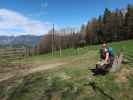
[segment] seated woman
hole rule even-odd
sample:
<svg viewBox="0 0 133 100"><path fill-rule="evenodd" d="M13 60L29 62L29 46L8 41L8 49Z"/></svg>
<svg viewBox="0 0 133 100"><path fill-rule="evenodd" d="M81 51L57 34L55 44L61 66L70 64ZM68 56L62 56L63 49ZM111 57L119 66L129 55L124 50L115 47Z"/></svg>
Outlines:
<svg viewBox="0 0 133 100"><path fill-rule="evenodd" d="M106 70L111 67L113 63L113 59L114 57L113 56L112 49L110 46L109 49L106 43L104 43L101 45L100 54L100 62L97 63L96 68L98 68Z"/></svg>

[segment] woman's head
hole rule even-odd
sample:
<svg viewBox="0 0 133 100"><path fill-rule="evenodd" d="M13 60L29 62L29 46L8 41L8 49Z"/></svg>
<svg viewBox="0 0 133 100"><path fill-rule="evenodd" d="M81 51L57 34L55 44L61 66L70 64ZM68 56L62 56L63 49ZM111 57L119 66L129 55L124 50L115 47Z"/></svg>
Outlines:
<svg viewBox="0 0 133 100"><path fill-rule="evenodd" d="M101 46L103 48L107 48L107 43L105 42L103 42Z"/></svg>

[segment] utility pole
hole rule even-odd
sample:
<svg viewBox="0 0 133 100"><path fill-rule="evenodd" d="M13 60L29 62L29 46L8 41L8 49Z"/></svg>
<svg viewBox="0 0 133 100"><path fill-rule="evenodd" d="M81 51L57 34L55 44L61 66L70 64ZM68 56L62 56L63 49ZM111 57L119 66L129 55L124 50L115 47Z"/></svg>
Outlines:
<svg viewBox="0 0 133 100"><path fill-rule="evenodd" d="M54 54L54 25L53 23L53 27L52 38L52 57Z"/></svg>
<svg viewBox="0 0 133 100"><path fill-rule="evenodd" d="M74 37L73 39L74 35L73 32L73 28L71 28L71 48L73 48L73 47Z"/></svg>
<svg viewBox="0 0 133 100"><path fill-rule="evenodd" d="M60 51L60 57L62 54L62 36L60 34L59 39L60 45L59 43L60 47L59 45Z"/></svg>
<svg viewBox="0 0 133 100"><path fill-rule="evenodd" d="M68 41L68 37L66 37L66 32L64 28L63 33L63 48L67 48Z"/></svg>

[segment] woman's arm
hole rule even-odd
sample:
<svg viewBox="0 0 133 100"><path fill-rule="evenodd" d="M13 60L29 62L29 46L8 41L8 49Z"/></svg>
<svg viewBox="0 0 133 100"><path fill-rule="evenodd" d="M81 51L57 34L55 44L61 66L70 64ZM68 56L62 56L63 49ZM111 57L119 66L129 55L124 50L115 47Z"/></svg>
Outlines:
<svg viewBox="0 0 133 100"><path fill-rule="evenodd" d="M107 51L106 53L106 57L104 61L105 64L108 64L109 57L109 53Z"/></svg>

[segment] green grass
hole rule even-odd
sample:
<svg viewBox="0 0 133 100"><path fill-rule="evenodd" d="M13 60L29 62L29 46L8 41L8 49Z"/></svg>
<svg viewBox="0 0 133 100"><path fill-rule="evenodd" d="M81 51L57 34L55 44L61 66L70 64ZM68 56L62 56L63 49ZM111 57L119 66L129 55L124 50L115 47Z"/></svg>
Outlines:
<svg viewBox="0 0 133 100"><path fill-rule="evenodd" d="M60 56L58 51L54 53L54 56L51 56L51 53L43 55L39 55L31 57L26 59L25 62L35 64L46 64L58 62L65 62L66 64L59 66L61 67L54 68L49 70L36 73L29 75L15 81L17 85L9 89L8 96L8 100L110 100L110 96L111 97L115 100L132 100L133 98L132 93L133 95L133 79L132 74L128 77L128 81L126 83L118 82L117 81L117 74L121 72L114 73L110 73L104 76L93 76L91 71L88 70L88 68L94 68L96 63L98 59L98 50L99 46L98 45L96 46L88 46L83 48L79 48L78 54L76 49L66 49L62 51L62 56ZM124 50L125 58L133 62L132 58L133 54L133 40L129 40L131 41L127 41L112 43L110 44L113 48L116 55L121 48ZM127 63L122 65L123 68L127 68L131 70L133 68L131 63ZM92 86L88 83L92 83L93 82L97 83L96 84L96 90L92 88ZM2 95L3 97L3 93L0 93L0 97Z"/></svg>

